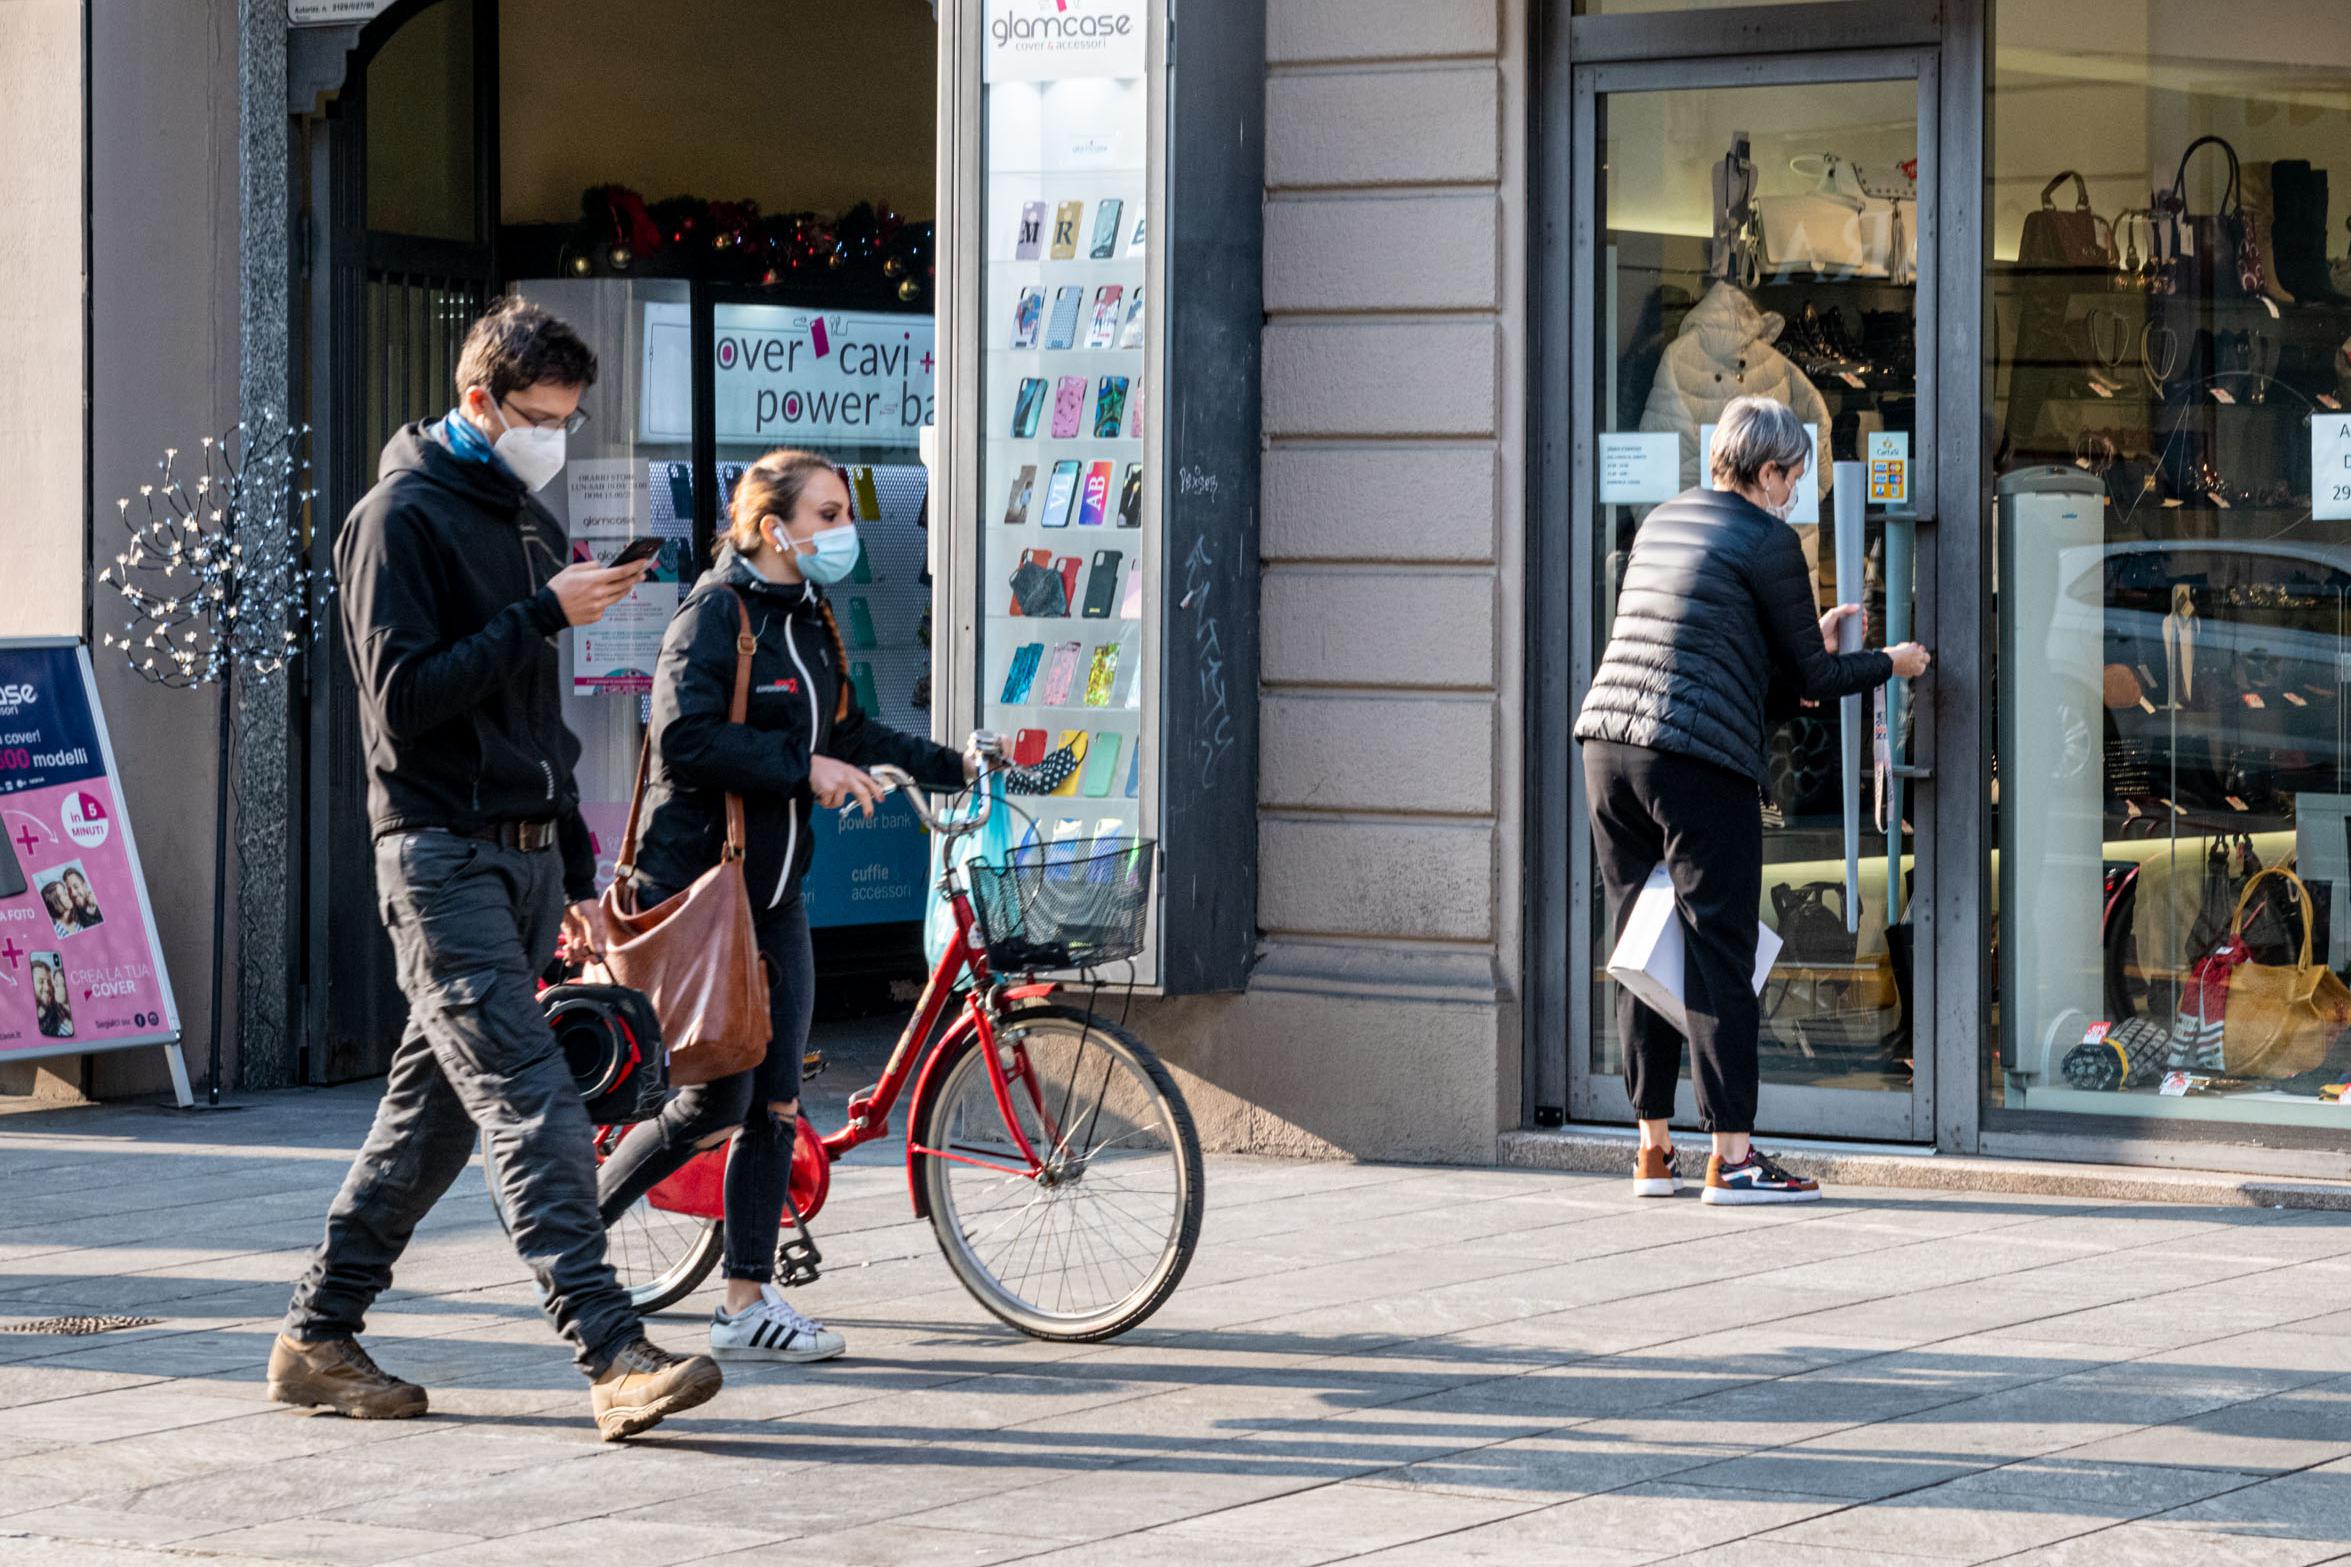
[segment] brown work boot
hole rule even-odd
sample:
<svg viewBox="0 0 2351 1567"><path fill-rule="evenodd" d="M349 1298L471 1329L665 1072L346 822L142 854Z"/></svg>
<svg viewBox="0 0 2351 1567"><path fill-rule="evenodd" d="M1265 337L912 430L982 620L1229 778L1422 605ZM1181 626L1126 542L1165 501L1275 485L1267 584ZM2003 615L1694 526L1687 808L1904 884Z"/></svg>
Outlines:
<svg viewBox="0 0 2351 1567"><path fill-rule="evenodd" d="M424 1415L429 1404L424 1388L395 1378L378 1367L356 1339L346 1336L313 1341L298 1340L281 1333L275 1341L267 1372L268 1394L273 1401L297 1406L324 1407L348 1417L363 1419L404 1419Z"/></svg>
<svg viewBox="0 0 2351 1567"><path fill-rule="evenodd" d="M666 1417L705 1403L719 1392L724 1380L718 1364L707 1355L676 1356L639 1337L619 1351L592 1385L592 1400L595 1418L603 1440L617 1441L649 1429Z"/></svg>

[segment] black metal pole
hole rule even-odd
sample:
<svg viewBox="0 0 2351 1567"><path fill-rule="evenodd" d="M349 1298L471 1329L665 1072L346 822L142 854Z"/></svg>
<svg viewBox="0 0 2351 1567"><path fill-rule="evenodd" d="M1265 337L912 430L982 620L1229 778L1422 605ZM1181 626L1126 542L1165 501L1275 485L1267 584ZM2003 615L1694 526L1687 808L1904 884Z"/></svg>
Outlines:
<svg viewBox="0 0 2351 1567"><path fill-rule="evenodd" d="M229 815L233 696L233 671L221 680L217 752L215 881L213 905L207 1103L219 1106L222 1065L222 1017L225 961L226 885L230 823Z"/></svg>

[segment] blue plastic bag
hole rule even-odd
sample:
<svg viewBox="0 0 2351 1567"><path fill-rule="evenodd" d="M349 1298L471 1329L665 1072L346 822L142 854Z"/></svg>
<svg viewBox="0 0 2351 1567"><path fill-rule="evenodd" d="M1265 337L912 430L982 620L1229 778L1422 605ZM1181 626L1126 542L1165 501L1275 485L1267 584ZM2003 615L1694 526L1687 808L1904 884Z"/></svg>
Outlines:
<svg viewBox="0 0 2351 1567"><path fill-rule="evenodd" d="M1012 813L1005 803L1001 773L990 772L984 785L990 806L989 821L978 831L955 836L934 833L931 845L932 880L935 887L941 874L975 860L1001 865L1009 864L1013 853ZM924 941L927 962L934 970L957 935L951 904L942 896L931 905L926 919ZM980 808L981 794L975 788L941 812L944 821L951 824L970 821Z"/></svg>

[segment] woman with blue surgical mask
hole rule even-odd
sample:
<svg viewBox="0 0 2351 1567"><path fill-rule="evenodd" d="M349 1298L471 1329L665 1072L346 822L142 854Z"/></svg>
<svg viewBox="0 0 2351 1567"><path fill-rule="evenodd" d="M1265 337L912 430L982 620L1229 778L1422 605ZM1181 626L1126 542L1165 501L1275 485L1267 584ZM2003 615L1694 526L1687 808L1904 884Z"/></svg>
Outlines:
<svg viewBox="0 0 2351 1567"><path fill-rule="evenodd" d="M656 669L651 716L652 755L633 893L641 910L668 900L716 863L723 846L726 796L739 793L745 810L745 863L758 942L769 975L772 1037L764 1062L750 1071L680 1091L656 1118L633 1127L600 1169L599 1204L608 1226L700 1151L736 1137L725 1180L725 1298L711 1326L711 1353L719 1359L810 1361L841 1354L842 1336L791 1307L772 1282L796 1130L799 1080L813 1006L814 970L800 884L810 859L812 807L875 809L882 789L865 767L893 763L933 790L960 790L977 769L973 759L869 719L857 703L838 625L823 589L852 575L861 549L847 485L830 460L816 453L781 448L760 458L736 481L715 566L697 583L668 629ZM747 715L740 724L729 717L744 612L755 637Z"/></svg>

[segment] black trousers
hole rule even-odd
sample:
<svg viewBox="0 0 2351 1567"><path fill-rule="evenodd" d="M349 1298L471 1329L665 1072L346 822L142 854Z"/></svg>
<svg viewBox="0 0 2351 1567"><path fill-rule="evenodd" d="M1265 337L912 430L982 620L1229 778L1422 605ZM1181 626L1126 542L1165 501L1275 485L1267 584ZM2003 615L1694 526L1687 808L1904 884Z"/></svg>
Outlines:
<svg viewBox="0 0 2351 1567"><path fill-rule="evenodd" d="M598 1199L607 1227L655 1186L693 1159L704 1139L725 1131L739 1134L726 1166L723 1276L732 1279L771 1282L798 1128L770 1111L769 1105L799 1098L801 1069L812 1023L815 977L810 929L800 890L795 886L783 904L756 912L754 934L769 971L772 1038L764 1062L744 1072L678 1091L656 1117L631 1128L598 1172ZM640 906L650 907L673 895L675 890L648 886L639 890Z"/></svg>
<svg viewBox="0 0 2351 1567"><path fill-rule="evenodd" d="M1674 883L1685 943L1685 996L1699 1120L1708 1132L1752 1132L1759 1088L1759 1005L1752 983L1763 876L1761 796L1755 781L1709 763L1643 748L1590 740L1582 746L1590 817L1607 903L1611 947L1655 865L1666 863ZM1619 986L1617 1000L1627 1091L1639 1119L1664 1119L1672 1116L1684 1040L1669 1022Z"/></svg>
<svg viewBox="0 0 2351 1567"><path fill-rule="evenodd" d="M641 1332L637 1313L608 1262L595 1197L593 1131L562 1053L536 999L535 982L554 952L564 905L562 858L552 849L530 854L437 831L379 839L375 857L381 909L392 939L410 1015L369 1135L329 1212L325 1235L290 1305L284 1330L303 1340L357 1334L418 1224L468 1164L480 1133L488 1135L515 1248L538 1282L545 1310L591 1375Z"/></svg>

